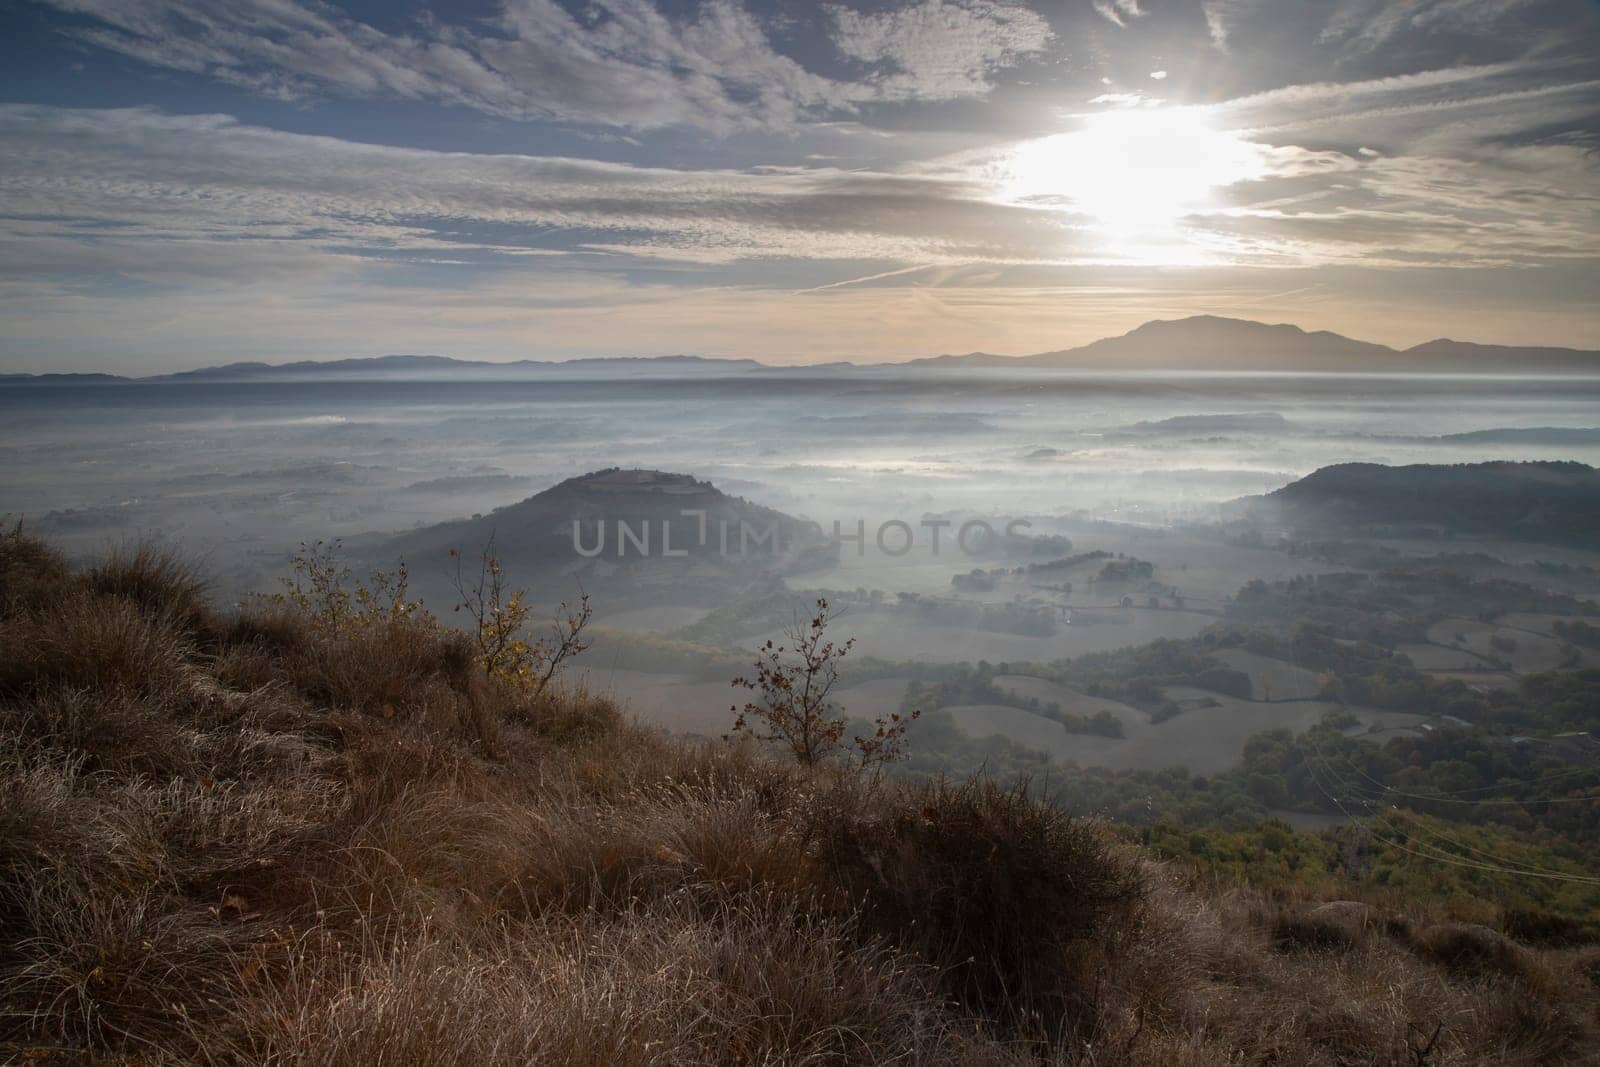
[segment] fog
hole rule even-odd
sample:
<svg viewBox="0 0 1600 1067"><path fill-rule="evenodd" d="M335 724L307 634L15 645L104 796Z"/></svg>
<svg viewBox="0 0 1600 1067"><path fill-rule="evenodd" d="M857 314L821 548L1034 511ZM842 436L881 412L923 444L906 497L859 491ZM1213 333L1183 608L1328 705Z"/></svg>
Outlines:
<svg viewBox="0 0 1600 1067"><path fill-rule="evenodd" d="M607 467L639 467L694 474L722 490L833 527L946 513L1093 518L1153 526L1203 517L1219 502L1273 490L1320 467L1351 460L1392 464L1514 459L1600 460L1600 437L1449 440L1449 435L1510 428L1592 428L1600 389L1594 381L1328 376L1114 376L1031 372L1027 376L816 377L589 381L168 384L0 389L0 508L77 552L134 536L175 538L207 559L231 593L252 586L300 540L388 533L491 510L578 474ZM910 565L884 559L869 546L872 567ZM845 569L860 570L862 562L846 551Z"/></svg>

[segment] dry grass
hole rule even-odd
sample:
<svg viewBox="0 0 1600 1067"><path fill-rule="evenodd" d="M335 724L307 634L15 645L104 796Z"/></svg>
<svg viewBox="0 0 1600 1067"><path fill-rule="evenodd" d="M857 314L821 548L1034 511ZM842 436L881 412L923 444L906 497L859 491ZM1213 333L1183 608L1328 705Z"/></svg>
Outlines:
<svg viewBox="0 0 1600 1067"><path fill-rule="evenodd" d="M454 639L406 618L332 635L285 608L214 614L192 572L155 552L137 549L75 573L42 544L0 537L0 1059L324 1064L1075 1063L1431 1064L1593 1062L1599 1053L1600 963L1592 950L1536 951L1483 928L1414 924L1349 906L1195 890L1102 830L984 781L912 789L775 763L750 747L677 743L627 725L607 701L576 691L531 699L482 675Z"/></svg>

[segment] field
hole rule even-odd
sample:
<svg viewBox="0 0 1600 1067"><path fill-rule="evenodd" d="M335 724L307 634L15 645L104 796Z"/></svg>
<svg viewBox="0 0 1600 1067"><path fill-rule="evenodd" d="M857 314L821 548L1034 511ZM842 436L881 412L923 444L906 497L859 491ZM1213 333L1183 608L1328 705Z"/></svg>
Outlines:
<svg viewBox="0 0 1600 1067"><path fill-rule="evenodd" d="M995 676L994 680L1001 689L1024 700L1036 698L1043 704L1057 703L1062 711L1088 716L1104 711L1109 712L1122 722L1124 730L1129 733L1148 725L1149 717L1146 713L1118 701L1087 695L1055 682L1026 675L1005 674Z"/></svg>
<svg viewBox="0 0 1600 1067"><path fill-rule="evenodd" d="M1331 711L1347 710L1360 721L1351 733L1365 733L1375 727L1384 732L1413 729L1425 720L1423 716L1359 708L1345 708L1330 702L1312 700L1270 703L1241 700L1190 687L1167 687L1167 696L1188 707L1179 716L1154 724L1145 713L1117 702L1093 698L1044 680L1014 675L997 676L1000 687L1021 697L1058 702L1063 710L1089 714L1108 709L1122 721L1126 736L1119 739L1067 732L1059 724L1023 709L996 705L967 705L947 708L962 728L977 737L996 733L1047 752L1056 759L1105 768L1152 770L1181 765L1195 773L1211 774L1237 766L1245 741L1255 733L1275 728L1302 732Z"/></svg>
<svg viewBox="0 0 1600 1067"><path fill-rule="evenodd" d="M1231 668L1250 674L1255 699L1263 701L1276 701L1308 698L1316 695L1321 687L1317 672L1274 658L1254 653L1244 649L1222 649L1213 654Z"/></svg>
<svg viewBox="0 0 1600 1067"><path fill-rule="evenodd" d="M875 679L838 690L837 697L839 703L849 715L870 720L886 716L898 710L911 679L906 675Z"/></svg>
<svg viewBox="0 0 1600 1067"><path fill-rule="evenodd" d="M855 653L893 660L912 660L932 663L989 662L1043 662L1095 652L1112 651L1164 638L1179 639L1193 637L1217 620L1204 614L1170 610L1118 610L1111 616L1121 621L1064 625L1053 636L1041 637L951 628L872 613L841 616L829 630L835 640L856 639ZM758 635L748 642L751 647L769 639L780 640L780 629Z"/></svg>
<svg viewBox="0 0 1600 1067"><path fill-rule="evenodd" d="M656 633L668 633L694 624L707 614L707 609L680 605L664 604L608 612L597 608L595 621L599 625L619 629Z"/></svg>
<svg viewBox="0 0 1600 1067"><path fill-rule="evenodd" d="M935 710L949 711L963 730L976 737L998 734L1064 761L1107 768L1153 770L1182 764L1195 773L1211 774L1237 765L1245 741L1255 733L1272 729L1305 730L1340 705L1316 700L1246 701L1190 687L1170 686L1165 693L1187 709L1173 719L1153 724L1145 712L1116 701L1090 696L1048 680L1022 675L995 675L995 684L1021 702L1035 698L1044 704L1057 703L1063 711L1090 716L1107 710L1123 724L1123 739L1067 732L1060 724L1021 707L993 704L957 705ZM680 733L716 737L726 732L733 721L730 709L742 696L726 683L696 679L686 675L591 667L581 677L592 692L615 699L626 714L643 723ZM836 697L850 715L871 719L898 710L910 677L894 675L839 689ZM1273 693L1288 693L1299 668L1249 653L1225 658L1238 669L1249 668L1258 690L1269 677ZM1423 716L1349 707L1361 724L1351 731L1415 729Z"/></svg>
<svg viewBox="0 0 1600 1067"><path fill-rule="evenodd" d="M1535 632L1510 626L1458 618L1449 618L1434 624L1427 632L1429 640L1442 645L1459 647L1490 661L1499 660L1508 664L1518 674L1545 672L1559 668L1570 659L1562 641Z"/></svg>
<svg viewBox="0 0 1600 1067"><path fill-rule="evenodd" d="M1396 645L1395 651L1407 655L1418 670L1430 672L1442 672L1446 671L1469 672L1488 669L1489 664L1483 657L1461 648L1453 648L1435 644L1416 643Z"/></svg>
<svg viewBox="0 0 1600 1067"><path fill-rule="evenodd" d="M674 733L718 737L727 732L734 720L729 708L740 700L740 692L733 689L730 682L710 682L679 674L648 672L623 669L605 669L591 666L579 672L579 679L592 693L613 699L626 714L642 723L668 730Z"/></svg>

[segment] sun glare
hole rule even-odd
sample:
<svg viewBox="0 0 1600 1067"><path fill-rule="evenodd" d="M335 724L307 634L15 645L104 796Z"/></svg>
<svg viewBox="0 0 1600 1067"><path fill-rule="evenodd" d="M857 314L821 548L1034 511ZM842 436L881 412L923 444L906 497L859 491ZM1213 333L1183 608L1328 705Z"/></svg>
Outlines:
<svg viewBox="0 0 1600 1067"><path fill-rule="evenodd" d="M1262 175L1264 162L1261 147L1245 140L1238 132L1215 129L1203 108L1139 107L1089 115L1081 129L1022 143L1013 150L1007 166L1006 199L1075 209L1093 218L1096 228L1117 237L1170 235L1179 217L1212 204L1216 189Z"/></svg>

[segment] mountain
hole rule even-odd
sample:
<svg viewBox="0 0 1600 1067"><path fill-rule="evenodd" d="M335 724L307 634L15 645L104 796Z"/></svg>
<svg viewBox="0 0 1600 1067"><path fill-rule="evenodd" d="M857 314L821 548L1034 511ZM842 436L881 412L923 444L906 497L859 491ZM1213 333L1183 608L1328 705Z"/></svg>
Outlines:
<svg viewBox="0 0 1600 1067"><path fill-rule="evenodd" d="M1020 365L1057 368L1156 370L1161 369L1197 369L1223 371L1534 373L1600 373L1600 352L1555 348L1515 348L1438 339L1403 351L1325 331L1309 332L1295 326L1198 315L1187 319L1149 322L1128 333L1072 349L1019 358Z"/></svg>
<svg viewBox="0 0 1600 1067"><path fill-rule="evenodd" d="M121 376L103 373L47 373L41 374L7 373L0 375L0 385L72 385L126 383L133 380Z"/></svg>
<svg viewBox="0 0 1600 1067"><path fill-rule="evenodd" d="M622 378L747 375L872 375L1005 369L1020 371L1051 369L1120 371L1360 372L1600 375L1600 352L1564 348L1503 346L1439 339L1401 350L1324 331L1306 331L1296 326L1203 315L1181 319L1150 321L1125 334L1073 348L1024 356L1008 356L985 352L929 357L888 364L831 363L796 366L768 365L757 360L687 355L589 358L561 361L470 361L435 355L399 355L279 364L244 362L136 379L107 375L0 375L0 385L82 382L210 382L463 379L468 380L542 379L549 376Z"/></svg>
<svg viewBox="0 0 1600 1067"><path fill-rule="evenodd" d="M1035 367L1148 370L1184 368L1229 371L1342 371L1394 369L1395 350L1382 345L1358 341L1325 331L1309 332L1288 324L1273 325L1211 316L1198 316L1180 320L1149 322L1122 336L1098 341L1078 348L1023 357L1022 362Z"/></svg>
<svg viewBox="0 0 1600 1067"><path fill-rule="evenodd" d="M873 366L886 366L894 368L911 367L926 369L1015 368L1022 364L1027 357L1015 357L983 352L975 352L962 355L944 355L914 359L901 363Z"/></svg>
<svg viewBox="0 0 1600 1067"><path fill-rule="evenodd" d="M435 355L388 355L378 357L271 364L256 362L236 363L158 376L139 380L174 382L197 381L217 382L369 379L378 378L386 380L495 379L565 375L640 376L706 373L719 375L760 369L763 365L751 359L727 359L686 355L651 357L615 357L552 361L525 360L509 362L470 361Z"/></svg>
<svg viewBox="0 0 1600 1067"><path fill-rule="evenodd" d="M1296 326L1203 315L1174 320L1152 320L1125 334L1073 348L1017 357L978 353L913 360L899 366L931 370L1010 369L1045 369L1158 371L1167 370L1265 372L1364 372L1530 374L1600 374L1600 352L1558 348L1506 347L1440 339L1402 350L1325 331L1306 331Z"/></svg>
<svg viewBox="0 0 1600 1067"><path fill-rule="evenodd" d="M624 585L630 599L637 599L652 586L666 587L701 576L710 580L803 570L833 560L835 547L814 524L726 493L690 475L648 470L611 468L571 478L530 498L474 518L435 525L403 534L377 547L375 555L388 559L400 557L435 570L453 549L462 552L469 568L488 544L509 573L519 578L557 573L578 577L588 589L600 584Z"/></svg>
<svg viewBox="0 0 1600 1067"><path fill-rule="evenodd" d="M1461 535L1600 548L1600 470L1577 462L1489 462L1472 464L1388 466L1368 463L1342 464L1323 468L1270 494L1237 502L1235 512L1256 521L1288 526L1320 538L1356 534L1368 536Z"/></svg>
<svg viewBox="0 0 1600 1067"><path fill-rule="evenodd" d="M1592 373L1600 369L1600 352L1554 347L1492 345L1445 339L1436 339L1405 350L1404 355L1417 363L1419 369L1432 364L1445 367L1469 365L1485 372L1506 372L1509 367L1553 373L1576 371Z"/></svg>

